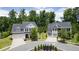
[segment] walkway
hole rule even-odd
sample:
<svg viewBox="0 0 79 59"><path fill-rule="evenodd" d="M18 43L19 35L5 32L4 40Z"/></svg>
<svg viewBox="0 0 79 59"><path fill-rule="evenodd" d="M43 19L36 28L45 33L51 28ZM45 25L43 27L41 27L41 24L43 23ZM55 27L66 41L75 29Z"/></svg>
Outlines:
<svg viewBox="0 0 79 59"><path fill-rule="evenodd" d="M56 37L48 36L48 39L47 37L46 42L57 42L57 38Z"/></svg>

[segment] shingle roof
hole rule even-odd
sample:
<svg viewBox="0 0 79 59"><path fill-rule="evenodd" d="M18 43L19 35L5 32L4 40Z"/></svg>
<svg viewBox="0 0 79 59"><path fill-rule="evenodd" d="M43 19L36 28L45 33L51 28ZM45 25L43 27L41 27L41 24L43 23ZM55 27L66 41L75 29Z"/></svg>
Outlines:
<svg viewBox="0 0 79 59"><path fill-rule="evenodd" d="M71 22L55 22L48 25L48 30L52 30L54 28L71 28Z"/></svg>
<svg viewBox="0 0 79 59"><path fill-rule="evenodd" d="M23 29L28 28L28 27L30 24L36 27L36 23L34 22L24 22L21 24L13 24L12 29L12 33L23 33L25 32L20 29Z"/></svg>
<svg viewBox="0 0 79 59"><path fill-rule="evenodd" d="M37 26L35 22L23 22L22 25L24 28L28 28L29 25L32 25Z"/></svg>

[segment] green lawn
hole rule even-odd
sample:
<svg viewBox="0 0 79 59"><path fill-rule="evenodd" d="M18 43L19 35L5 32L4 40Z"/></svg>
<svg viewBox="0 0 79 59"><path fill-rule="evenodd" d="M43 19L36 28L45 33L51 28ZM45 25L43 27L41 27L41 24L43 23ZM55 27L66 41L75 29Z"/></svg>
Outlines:
<svg viewBox="0 0 79 59"><path fill-rule="evenodd" d="M39 33L38 36L39 39L42 40L46 40L47 36L47 33Z"/></svg>
<svg viewBox="0 0 79 59"><path fill-rule="evenodd" d="M66 40L66 41L68 44L79 45L79 42L78 42L73 39L69 40Z"/></svg>
<svg viewBox="0 0 79 59"><path fill-rule="evenodd" d="M12 41L10 36L7 37L2 39L0 39L0 49L4 47L8 47L7 46L11 45Z"/></svg>

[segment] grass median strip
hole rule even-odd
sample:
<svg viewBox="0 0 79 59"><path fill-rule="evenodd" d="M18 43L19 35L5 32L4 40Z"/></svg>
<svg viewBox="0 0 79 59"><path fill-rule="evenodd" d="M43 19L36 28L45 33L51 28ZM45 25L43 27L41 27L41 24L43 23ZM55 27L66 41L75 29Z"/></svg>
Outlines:
<svg viewBox="0 0 79 59"><path fill-rule="evenodd" d="M8 46L11 45L12 41L10 36L7 37L2 39L0 39L0 49Z"/></svg>

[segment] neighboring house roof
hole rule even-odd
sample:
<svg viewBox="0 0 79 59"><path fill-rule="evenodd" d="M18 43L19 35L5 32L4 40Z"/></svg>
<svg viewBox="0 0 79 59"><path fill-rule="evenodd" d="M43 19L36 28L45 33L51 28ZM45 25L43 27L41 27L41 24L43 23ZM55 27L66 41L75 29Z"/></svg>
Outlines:
<svg viewBox="0 0 79 59"><path fill-rule="evenodd" d="M50 31L54 28L71 28L71 22L55 22L48 25L48 30Z"/></svg>
<svg viewBox="0 0 79 59"><path fill-rule="evenodd" d="M37 26L35 22L24 22L21 24L13 24L12 29L12 33L24 33L24 29L37 27Z"/></svg>
<svg viewBox="0 0 79 59"><path fill-rule="evenodd" d="M77 22L79 22L79 15L77 15L76 18L77 18Z"/></svg>

